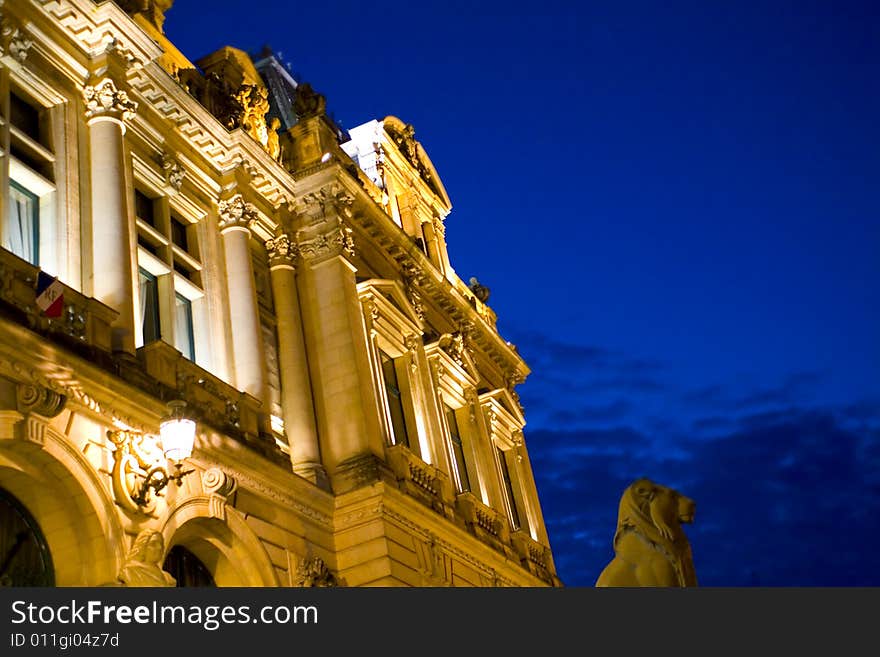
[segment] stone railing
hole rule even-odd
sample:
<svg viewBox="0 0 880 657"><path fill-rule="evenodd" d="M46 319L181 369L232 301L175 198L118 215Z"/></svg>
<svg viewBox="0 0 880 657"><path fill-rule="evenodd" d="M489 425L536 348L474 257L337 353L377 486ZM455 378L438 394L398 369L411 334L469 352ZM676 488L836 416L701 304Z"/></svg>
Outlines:
<svg viewBox="0 0 880 657"><path fill-rule="evenodd" d="M148 376L164 388L164 395L171 395L184 400L197 419L224 433L236 437L249 446L278 462L289 464L289 459L277 449L274 439L261 430L262 419L259 400L238 390L184 357L172 346L162 341L155 341L137 350L138 359Z"/></svg>
<svg viewBox="0 0 880 657"><path fill-rule="evenodd" d="M453 519L455 499L448 475L436 467L426 463L414 454L404 445L386 446L386 461L396 479L398 487L405 492L449 519Z"/></svg>
<svg viewBox="0 0 880 657"><path fill-rule="evenodd" d="M470 492L457 494L456 501L456 508L459 518L464 521L467 530L481 540L509 557L513 557L513 552L510 546L510 532L509 525L506 515L486 505Z"/></svg>
<svg viewBox="0 0 880 657"><path fill-rule="evenodd" d="M110 354L112 348L110 326L117 316L117 312L94 299L83 295L62 283L63 303L61 315L53 318L47 317L37 304L37 285L40 269L4 249L0 249L0 299L6 315L48 338L87 356L93 355L96 351Z"/></svg>
<svg viewBox="0 0 880 657"><path fill-rule="evenodd" d="M551 556L550 549L534 540L525 531L519 530L511 534L511 540L514 550L522 565L533 574L543 580L555 585L558 580L555 575Z"/></svg>

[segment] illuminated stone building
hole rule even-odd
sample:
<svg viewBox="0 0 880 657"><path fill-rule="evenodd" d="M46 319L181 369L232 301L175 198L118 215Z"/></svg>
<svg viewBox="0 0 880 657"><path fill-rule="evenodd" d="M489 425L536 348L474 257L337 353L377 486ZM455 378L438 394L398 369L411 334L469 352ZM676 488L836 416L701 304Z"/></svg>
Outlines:
<svg viewBox="0 0 880 657"><path fill-rule="evenodd" d="M0 199L0 584L103 585L117 583L137 535L151 529L164 539L161 564L182 584L233 586L370 585L559 586L523 435L524 416L514 389L530 372L514 348L499 335L483 289L461 282L448 260L444 226L452 203L411 125L391 116L345 131L327 116L324 97L290 75L269 51L252 56L228 46L193 63L164 37L162 25L171 1L8 0L0 3ZM195 448L180 464L160 441L160 424L176 400L196 425Z"/></svg>

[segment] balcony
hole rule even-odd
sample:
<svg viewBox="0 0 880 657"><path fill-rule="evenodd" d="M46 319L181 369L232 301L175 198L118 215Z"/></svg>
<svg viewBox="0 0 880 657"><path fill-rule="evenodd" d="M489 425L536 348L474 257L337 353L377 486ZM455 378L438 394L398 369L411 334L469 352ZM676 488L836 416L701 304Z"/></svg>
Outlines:
<svg viewBox="0 0 880 657"><path fill-rule="evenodd" d="M550 549L534 540L525 531L517 531L511 534L511 542L515 552L524 568L537 577L556 586L559 579L555 576Z"/></svg>
<svg viewBox="0 0 880 657"><path fill-rule="evenodd" d="M455 501L449 477L441 470L423 461L404 445L386 446L386 460L396 479L399 489L451 520L454 516L454 507Z"/></svg>
<svg viewBox="0 0 880 657"><path fill-rule="evenodd" d="M184 400L197 419L221 432L234 437L274 461L289 467L289 458L278 449L274 438L262 426L265 422L264 414L260 413L261 404L256 398L233 387L186 358L172 346L160 340L146 345L137 350L137 358L147 377L159 385L161 398L177 397Z"/></svg>
<svg viewBox="0 0 880 657"><path fill-rule="evenodd" d="M0 249L0 304L5 315L39 334L88 358L100 360L100 355L109 355L112 351L110 326L117 316L117 312L94 299L85 296L62 283L63 305L61 315L53 318L47 317L37 304L37 285L40 269L4 249Z"/></svg>
<svg viewBox="0 0 880 657"><path fill-rule="evenodd" d="M514 553L510 546L510 532L509 525L506 515L484 504L472 493L467 492L456 495L456 507L458 514L464 521L467 530L479 539L511 558L515 558Z"/></svg>

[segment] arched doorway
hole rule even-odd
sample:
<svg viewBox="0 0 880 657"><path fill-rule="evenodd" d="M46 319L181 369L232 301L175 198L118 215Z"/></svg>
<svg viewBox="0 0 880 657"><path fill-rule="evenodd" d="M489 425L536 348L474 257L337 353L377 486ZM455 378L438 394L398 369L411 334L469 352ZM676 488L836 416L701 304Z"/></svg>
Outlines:
<svg viewBox="0 0 880 657"><path fill-rule="evenodd" d="M163 565L163 569L175 578L177 587L217 587L210 571L200 559L183 545L178 544L172 547L167 556Z"/></svg>
<svg viewBox="0 0 880 657"><path fill-rule="evenodd" d="M28 510L11 493L0 487L0 586L55 586L54 571L48 546L40 528Z"/></svg>

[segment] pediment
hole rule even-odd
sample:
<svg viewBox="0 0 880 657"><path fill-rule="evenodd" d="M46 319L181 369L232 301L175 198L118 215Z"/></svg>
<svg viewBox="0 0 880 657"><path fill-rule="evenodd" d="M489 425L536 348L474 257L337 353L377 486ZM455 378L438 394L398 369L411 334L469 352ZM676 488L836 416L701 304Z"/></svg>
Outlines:
<svg viewBox="0 0 880 657"><path fill-rule="evenodd" d="M452 207L451 201L435 168L423 146L415 138L415 130L411 124L407 124L393 116L388 116L383 119L382 124L392 143L394 143L403 156L418 173L420 177L426 184L440 199L442 203L448 210Z"/></svg>

